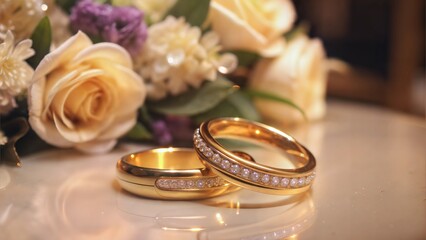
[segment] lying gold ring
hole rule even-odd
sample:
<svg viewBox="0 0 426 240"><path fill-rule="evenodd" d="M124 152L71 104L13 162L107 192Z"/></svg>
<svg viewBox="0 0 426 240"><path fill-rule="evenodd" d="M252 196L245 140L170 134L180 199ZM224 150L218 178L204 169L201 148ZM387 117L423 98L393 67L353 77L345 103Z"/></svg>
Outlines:
<svg viewBox="0 0 426 240"><path fill-rule="evenodd" d="M308 190L312 184L315 175L315 171L316 162L314 156L303 146L290 136L272 127L259 123L237 118L219 118L203 122L194 134L194 146L201 160L212 169L212 171L225 180L241 187L251 190L269 194L295 194ZM229 151L216 141L216 137L227 137L238 138L265 144L272 146L284 151L288 155L292 157L296 165L296 169L282 169L259 164L254 161L250 161Z"/></svg>
<svg viewBox="0 0 426 240"><path fill-rule="evenodd" d="M126 190L132 193L149 198L173 200L187 200L209 198L231 192L240 188L230 184L211 172L211 170L204 166L193 149L185 148L158 148L131 154L125 156L120 159L117 164L117 176L119 184Z"/></svg>

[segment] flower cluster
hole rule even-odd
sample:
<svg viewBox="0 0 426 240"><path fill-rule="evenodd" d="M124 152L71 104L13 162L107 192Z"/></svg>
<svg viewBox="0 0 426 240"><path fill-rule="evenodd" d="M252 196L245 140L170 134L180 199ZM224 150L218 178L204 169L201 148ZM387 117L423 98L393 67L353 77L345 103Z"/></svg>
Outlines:
<svg viewBox="0 0 426 240"><path fill-rule="evenodd" d="M0 7L0 39L4 39L5 36L8 31L12 31L17 41L24 39L30 36L35 27L38 22L44 15L44 10L43 10L46 6L42 0L2 0Z"/></svg>
<svg viewBox="0 0 426 240"><path fill-rule="evenodd" d="M181 94L187 90L188 86L199 88L204 80L214 81L217 77L217 71L221 68L226 68L226 71L231 71L236 67L237 61L236 56L229 54L219 55L220 46L219 43L219 38L215 32L209 32L203 35L198 27L191 27L183 18L177 19L169 15L163 22L152 25L148 31L149 37L141 53L137 63L137 68L144 79L146 79L149 98L157 100L166 97L168 93L175 95Z"/></svg>
<svg viewBox="0 0 426 240"><path fill-rule="evenodd" d="M193 129L200 121L215 117L242 117L254 120L277 120L281 122L296 123L304 121L300 109L311 119L318 119L325 114L326 55L320 40L310 38L301 31L295 31L293 24L296 18L295 8L290 0L169 0L165 1L147 0L119 0L105 1L85 0L65 1L39 0L5 0L0 6L0 113L8 122L20 117L27 117L32 130L45 142L56 147L71 148L90 153L107 152L115 146L119 139L151 141L164 145L179 141L179 145L190 142ZM0 129L0 145L4 147L8 137ZM29 105L18 106L17 96L22 100L26 100ZM288 106L282 102L292 102Z"/></svg>
<svg viewBox="0 0 426 240"><path fill-rule="evenodd" d="M0 114L9 112L11 110L16 106L15 97L23 92L29 86L34 70L24 61L35 53L31 47L32 41L27 39L20 42L15 46L14 41L14 37L11 31L7 31L6 35L3 43L0 43Z"/></svg>

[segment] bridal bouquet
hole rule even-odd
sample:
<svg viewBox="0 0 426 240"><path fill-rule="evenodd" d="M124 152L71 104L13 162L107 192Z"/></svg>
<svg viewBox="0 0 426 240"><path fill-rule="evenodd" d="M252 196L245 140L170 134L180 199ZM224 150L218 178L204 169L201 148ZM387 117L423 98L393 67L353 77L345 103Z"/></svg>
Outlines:
<svg viewBox="0 0 426 240"><path fill-rule="evenodd" d="M290 0L91 0L3 0L0 6L0 107L1 121L0 142L2 149L2 158L17 156L14 147L17 140L23 136L31 143L27 148L34 147L37 140L56 147L71 148L90 153L102 153L111 150L120 139L155 143L163 146L172 143L180 145L190 141L195 125L207 119L217 117L242 117L247 119L292 124L320 118L324 115L325 107L324 99L327 70L325 66L326 57L320 40L308 38L304 25L294 26L296 15L294 7Z"/></svg>

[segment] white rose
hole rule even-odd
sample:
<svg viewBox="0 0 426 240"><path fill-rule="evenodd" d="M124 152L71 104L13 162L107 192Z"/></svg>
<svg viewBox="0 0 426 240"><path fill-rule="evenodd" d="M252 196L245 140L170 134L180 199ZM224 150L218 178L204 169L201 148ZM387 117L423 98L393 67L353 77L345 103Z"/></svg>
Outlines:
<svg viewBox="0 0 426 240"><path fill-rule="evenodd" d="M128 53L121 47L112 43L102 43L94 44L83 32L79 32L48 55L41 61L34 74L33 83L29 89L29 121L32 127L41 138L50 144L61 147L73 147L84 152L99 153L109 151L116 143L116 139L123 135L133 127L136 121L137 113L137 108L143 104L146 92L142 79L132 71L132 62Z"/></svg>
<svg viewBox="0 0 426 240"><path fill-rule="evenodd" d="M265 57L277 56L282 50L284 46L284 41L281 37L286 31L290 30L296 17L295 9L291 1L287 0L266 0L262 1L252 0L212 0L209 15L209 19L212 25L212 29L219 34L223 47L227 50L246 50L256 52Z"/></svg>
<svg viewBox="0 0 426 240"><path fill-rule="evenodd" d="M284 98L288 98L304 110L309 120L314 120L323 117L325 113L325 96L327 72L326 65L325 52L322 44L319 39L310 39L304 35L300 35L293 40L289 42L282 54L276 58L272 59L262 59L256 66L250 78L249 85L252 89L269 92ZM264 100L256 99L255 103L258 110L266 119L286 124L290 124L304 121L303 117L299 111L287 105L281 103Z"/></svg>

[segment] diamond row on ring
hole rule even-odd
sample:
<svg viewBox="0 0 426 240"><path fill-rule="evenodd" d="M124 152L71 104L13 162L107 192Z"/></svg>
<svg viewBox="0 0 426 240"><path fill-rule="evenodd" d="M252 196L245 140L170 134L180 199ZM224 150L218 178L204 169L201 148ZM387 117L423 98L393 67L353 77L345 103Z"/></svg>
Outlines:
<svg viewBox="0 0 426 240"><path fill-rule="evenodd" d="M195 190L205 189L223 186L226 182L224 180L216 176L215 177L211 177L189 178L164 178L158 179L155 183L156 187L167 190L184 190L182 189Z"/></svg>
<svg viewBox="0 0 426 240"><path fill-rule="evenodd" d="M216 150L206 145L201 136L198 129L194 132L194 137L193 139L195 148L202 153L204 157L208 159L214 164L222 169L226 170L229 174L233 175L238 176L247 180L254 183L272 187L277 188L300 188L308 185L314 180L316 173L314 172L306 176L300 177L288 178L290 177L283 177L270 174L266 174L259 172L254 169L235 163L229 159L225 158L218 154Z"/></svg>

